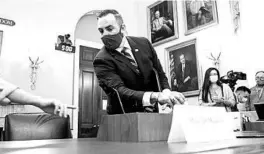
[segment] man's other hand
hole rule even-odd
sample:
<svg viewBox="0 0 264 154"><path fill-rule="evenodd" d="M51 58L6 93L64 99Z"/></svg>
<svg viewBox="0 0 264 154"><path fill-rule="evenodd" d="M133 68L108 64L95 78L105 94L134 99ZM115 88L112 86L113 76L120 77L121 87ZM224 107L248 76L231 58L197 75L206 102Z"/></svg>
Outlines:
<svg viewBox="0 0 264 154"><path fill-rule="evenodd" d="M170 97L171 101L174 105L177 104L184 104L184 103L186 100L183 94L179 92L175 91L173 91L170 93Z"/></svg>

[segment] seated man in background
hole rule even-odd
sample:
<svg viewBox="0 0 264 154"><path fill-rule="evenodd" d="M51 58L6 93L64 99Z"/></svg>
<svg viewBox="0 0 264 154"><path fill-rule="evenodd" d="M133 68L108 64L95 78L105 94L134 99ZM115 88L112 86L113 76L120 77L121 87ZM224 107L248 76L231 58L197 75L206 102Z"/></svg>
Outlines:
<svg viewBox="0 0 264 154"><path fill-rule="evenodd" d="M191 83L192 79L192 75L191 75L193 72L190 61L187 61L184 54L180 54L179 58L180 62L178 66L178 71L176 77L177 75L178 90L179 92L183 92L187 91L192 90Z"/></svg>
<svg viewBox="0 0 264 154"><path fill-rule="evenodd" d="M163 17L160 17L160 13L161 12L157 11L155 13L155 19L153 20L152 27L152 33L153 39L151 40L154 40L160 37L162 38L166 38L172 35L173 33L171 28L173 24L172 20L167 20Z"/></svg>
<svg viewBox="0 0 264 154"><path fill-rule="evenodd" d="M237 98L237 107L238 111L252 111L252 106L254 105L250 103L250 101L249 97L251 92L250 89L244 86L241 86L237 88L235 92L235 94Z"/></svg>
<svg viewBox="0 0 264 154"><path fill-rule="evenodd" d="M54 99L48 99L33 95L27 92L8 82L0 78L0 105L9 105L11 102L14 103L21 105L32 105L38 107L44 111L45 112L58 115L62 117L67 117L67 105L65 104L63 104L58 101Z"/></svg>
<svg viewBox="0 0 264 154"><path fill-rule="evenodd" d="M264 71L258 71L255 75L256 86L252 87L251 90L250 99L252 110L255 110L255 108L253 104L258 103L264 102L263 90L264 86Z"/></svg>

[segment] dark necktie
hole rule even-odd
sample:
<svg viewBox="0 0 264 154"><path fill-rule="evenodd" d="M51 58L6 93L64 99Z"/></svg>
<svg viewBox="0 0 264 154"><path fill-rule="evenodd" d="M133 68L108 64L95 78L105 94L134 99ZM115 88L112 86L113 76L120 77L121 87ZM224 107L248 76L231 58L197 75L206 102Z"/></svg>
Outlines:
<svg viewBox="0 0 264 154"><path fill-rule="evenodd" d="M138 66L136 62L131 55L131 54L126 51L126 50L130 50L128 48L124 47L121 51L121 52L129 61L135 68L138 73L139 73L139 71Z"/></svg>

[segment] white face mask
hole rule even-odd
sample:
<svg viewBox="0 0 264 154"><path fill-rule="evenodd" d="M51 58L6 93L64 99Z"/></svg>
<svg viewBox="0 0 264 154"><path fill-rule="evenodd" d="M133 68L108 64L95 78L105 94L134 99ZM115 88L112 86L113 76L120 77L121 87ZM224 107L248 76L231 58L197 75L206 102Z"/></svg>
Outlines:
<svg viewBox="0 0 264 154"><path fill-rule="evenodd" d="M218 76L217 75L214 75L210 76L210 79L211 83L216 83L218 80Z"/></svg>
<svg viewBox="0 0 264 154"><path fill-rule="evenodd" d="M241 101L243 102L247 102L248 99L244 97L243 97Z"/></svg>

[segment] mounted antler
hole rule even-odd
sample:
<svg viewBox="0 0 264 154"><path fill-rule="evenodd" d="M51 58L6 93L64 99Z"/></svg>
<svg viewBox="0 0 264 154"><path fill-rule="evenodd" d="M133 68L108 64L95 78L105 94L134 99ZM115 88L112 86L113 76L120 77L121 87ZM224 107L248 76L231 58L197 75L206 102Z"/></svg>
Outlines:
<svg viewBox="0 0 264 154"><path fill-rule="evenodd" d="M30 78L31 80L31 88L33 91L36 87L35 85L37 78L37 71L39 67L39 64L43 63L44 61L43 59L41 62L37 62L39 61L39 56L34 62L30 56L29 59L31 62L31 66L30 64L31 70Z"/></svg>
<svg viewBox="0 0 264 154"><path fill-rule="evenodd" d="M30 56L29 59L30 60L33 65L34 63L34 62L31 58Z"/></svg>
<svg viewBox="0 0 264 154"><path fill-rule="evenodd" d="M217 68L219 69L220 61L221 51L217 57L216 59L212 53L209 55L212 56L207 58L213 61L213 65Z"/></svg>

